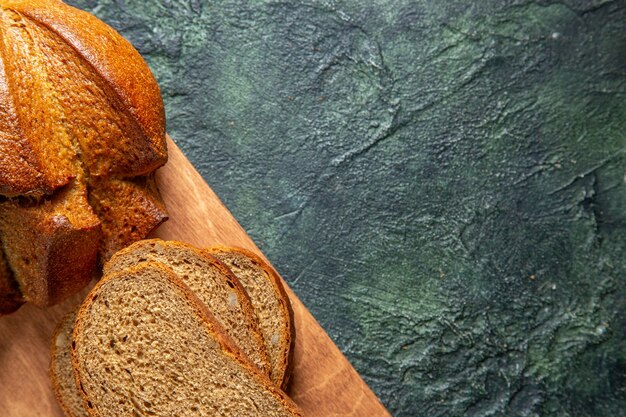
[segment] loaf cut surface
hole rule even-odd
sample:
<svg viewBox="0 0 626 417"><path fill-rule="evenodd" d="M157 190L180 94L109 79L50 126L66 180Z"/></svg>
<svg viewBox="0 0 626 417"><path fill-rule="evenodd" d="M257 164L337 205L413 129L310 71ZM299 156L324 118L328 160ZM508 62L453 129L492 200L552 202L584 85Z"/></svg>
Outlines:
<svg viewBox="0 0 626 417"><path fill-rule="evenodd" d="M167 265L197 296L211 311L220 324L239 347L260 370L269 376L270 370L268 353L249 299L245 291L237 279L227 267L214 257L195 247L181 242L148 239L136 242L115 254L104 268L104 275L120 271L144 261L154 261Z"/></svg>
<svg viewBox="0 0 626 417"><path fill-rule="evenodd" d="M151 173L167 161L164 108L157 83L144 60L134 48L114 30L93 16L56 0L0 0L0 250L24 300L43 307L58 303L84 287L91 278L97 264L106 261L112 253L135 240L142 238L167 218L162 201L149 182ZM0 299L12 296L0 286Z"/></svg>
<svg viewBox="0 0 626 417"><path fill-rule="evenodd" d="M52 387L59 404L67 417L88 417L83 396L77 385L71 358L71 350L72 334L78 309L78 307L65 315L57 327L52 338L51 347L50 375Z"/></svg>
<svg viewBox="0 0 626 417"><path fill-rule="evenodd" d="M90 293L80 309L73 334L72 357L80 386L87 400L88 410L91 417L128 416L236 416L240 417L265 416L269 417L302 416L296 405L265 376L246 360L226 335L207 309L177 277L174 273L162 264L147 262L106 276Z"/></svg>
<svg viewBox="0 0 626 417"><path fill-rule="evenodd" d="M285 389L289 381L295 337L293 322L293 313L290 302L283 286L281 279L272 267L251 251L235 247L215 246L207 249L212 254L226 264L237 277L248 293L260 327L270 359L271 371L270 377L277 386Z"/></svg>

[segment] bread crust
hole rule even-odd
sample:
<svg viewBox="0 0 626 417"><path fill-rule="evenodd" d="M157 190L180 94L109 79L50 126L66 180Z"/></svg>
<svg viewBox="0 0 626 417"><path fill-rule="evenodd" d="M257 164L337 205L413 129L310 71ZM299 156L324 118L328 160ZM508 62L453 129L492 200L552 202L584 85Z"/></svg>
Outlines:
<svg viewBox="0 0 626 417"><path fill-rule="evenodd" d="M5 9L13 10L41 24L64 39L108 84L115 92L126 108L133 116L150 142L150 146L146 147L144 172L135 172L132 176L147 174L167 162L167 152L165 138L165 112L158 85L146 62L131 44L110 27L94 16L88 13L58 1L53 2L46 0L3 0L0 6Z"/></svg>
<svg viewBox="0 0 626 417"><path fill-rule="evenodd" d="M141 55L116 31L92 15L58 1L46 0L0 0L0 155L0 245L5 252L8 266L19 286L0 285L0 311L7 312L17 307L6 299L16 299L11 291L18 287L26 300L42 307L53 305L82 289L92 278L99 255L104 262L115 250L147 235L167 218L164 203L152 183L151 174L167 161L164 108L157 82ZM94 214L87 200L87 192L97 195L100 203L108 196L107 217L101 212ZM132 183L131 192L114 194L119 189L108 185L125 182ZM81 188L85 200L66 198L73 188ZM11 283L8 273L0 276L4 283ZM116 201L120 196L127 198L123 207ZM76 212L88 219L75 222Z"/></svg>
<svg viewBox="0 0 626 417"><path fill-rule="evenodd" d="M62 301L86 286L91 279L96 265L97 254L101 232L100 223L87 203L84 191L80 187L43 204L31 206L17 201L10 201L0 204L0 236L6 257L26 301L30 302L40 307L46 307ZM71 208L66 205L67 200L71 201Z"/></svg>
<svg viewBox="0 0 626 417"><path fill-rule="evenodd" d="M16 104L11 94L9 74L12 70L6 68L4 57L7 46L3 36L0 36L0 156L0 195L11 197L22 195L29 195L38 196L51 193L57 188L68 183L71 179L71 173L58 171L54 172L45 172L42 160L32 148L31 144L26 141L17 114ZM0 30L2 21L2 17L0 13Z"/></svg>
<svg viewBox="0 0 626 417"><path fill-rule="evenodd" d="M8 182L4 182L2 187L14 196L19 189L26 195L40 197L44 194L50 194L56 189L66 185L77 175L76 155L64 125L61 121L65 117L65 112L50 87L48 81L49 72L45 67L45 60L38 52L35 41L30 37L22 15L10 9L0 9L0 56L3 60L0 84L2 100L2 120L0 124L2 140L0 147L4 156L1 161L2 175ZM29 168L35 171L34 178L19 178L24 175L33 175ZM24 190L23 186L30 182L34 188ZM16 159L24 159L15 165Z"/></svg>
<svg viewBox="0 0 626 417"><path fill-rule="evenodd" d="M99 291L111 280L118 279L129 274L135 274L146 268L151 268L157 270L162 274L178 289L198 320L219 345L223 354L228 356L237 362L287 408L292 414L302 417L302 413L294 402L282 391L275 386L266 375L262 374L247 358L228 336L207 307L176 275L171 269L161 263L149 261L140 263L130 268L107 275L91 290L80 308L72 336L72 366L75 372L77 386L81 386L81 376L84 371L81 366L77 351L80 335L83 331L85 319L94 301L98 296ZM94 407L89 407L90 400L83 388L82 392L90 417L109 417L98 415Z"/></svg>
<svg viewBox="0 0 626 417"><path fill-rule="evenodd" d="M205 249L209 253L228 253L232 252L241 254L248 258L266 272L276 292L283 311L287 314L286 320L287 328L285 333L287 340L287 345L282 347L283 351L287 352L284 367L280 381L274 381L282 390L286 390L289 384L293 367L293 358L296 335L294 321L294 314L292 306L284 287L282 279L275 269L255 253L247 249L234 246L214 245Z"/></svg>

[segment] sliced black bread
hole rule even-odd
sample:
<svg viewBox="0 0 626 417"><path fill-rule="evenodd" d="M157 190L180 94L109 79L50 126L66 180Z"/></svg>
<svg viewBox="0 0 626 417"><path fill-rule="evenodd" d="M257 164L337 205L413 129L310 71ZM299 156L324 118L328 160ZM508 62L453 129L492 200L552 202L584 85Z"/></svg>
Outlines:
<svg viewBox="0 0 626 417"><path fill-rule="evenodd" d="M71 351L72 333L78 308L66 314L57 327L52 338L51 347L50 375L52 387L59 404L67 417L88 417L84 404L83 396L77 386L71 360Z"/></svg>
<svg viewBox="0 0 626 417"><path fill-rule="evenodd" d="M270 371L268 354L252 307L246 291L231 271L216 258L193 246L181 242L150 239L139 241L116 253L104 267L104 274L110 274L135 265L144 261L155 261L167 265L196 295L210 310L220 324L239 347L261 371L269 375Z"/></svg>
<svg viewBox="0 0 626 417"><path fill-rule="evenodd" d="M302 416L296 405L247 359L226 334L207 308L170 268L155 262L145 262L105 276L88 295L78 314L72 338L72 363L91 417L179 416L184 417L209 416L267 417Z"/></svg>
<svg viewBox="0 0 626 417"><path fill-rule="evenodd" d="M285 390L288 383L290 375L295 337L293 321L293 311L281 279L271 266L254 253L245 249L236 247L215 246L207 249L207 251L225 263L237 277L248 293L260 327L270 359L271 370L270 379L278 386Z"/></svg>

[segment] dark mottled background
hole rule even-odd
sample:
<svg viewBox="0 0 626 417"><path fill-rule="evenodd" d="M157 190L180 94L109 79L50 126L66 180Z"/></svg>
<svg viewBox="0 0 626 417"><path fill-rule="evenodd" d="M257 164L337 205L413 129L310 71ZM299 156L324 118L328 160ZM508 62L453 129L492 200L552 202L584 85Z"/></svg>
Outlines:
<svg viewBox="0 0 626 417"><path fill-rule="evenodd" d="M580 0L545 1L487 0L314 1L72 0L73 4L96 14L123 33L145 56L160 82L168 114L168 131L393 414L405 416L626 416L626 1Z"/></svg>

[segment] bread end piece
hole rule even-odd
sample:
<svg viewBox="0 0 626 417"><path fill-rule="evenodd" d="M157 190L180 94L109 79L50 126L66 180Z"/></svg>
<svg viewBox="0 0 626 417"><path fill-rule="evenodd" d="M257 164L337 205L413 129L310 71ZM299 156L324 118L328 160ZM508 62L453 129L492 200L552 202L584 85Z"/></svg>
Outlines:
<svg viewBox="0 0 626 417"><path fill-rule="evenodd" d="M294 313L288 296L285 290L282 279L273 267L252 251L240 247L217 245L205 249L226 264L233 271L248 293L260 324L272 365L271 380L284 391L288 386L293 366L293 354L295 343ZM271 309L266 305L271 303ZM282 328L276 330L277 325Z"/></svg>

